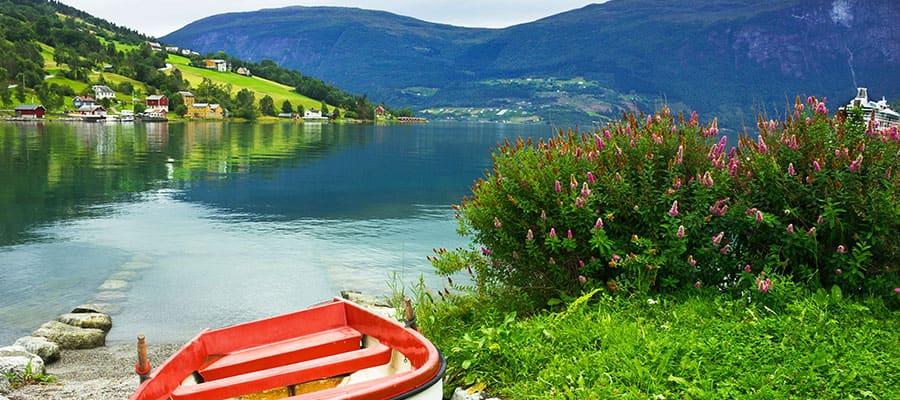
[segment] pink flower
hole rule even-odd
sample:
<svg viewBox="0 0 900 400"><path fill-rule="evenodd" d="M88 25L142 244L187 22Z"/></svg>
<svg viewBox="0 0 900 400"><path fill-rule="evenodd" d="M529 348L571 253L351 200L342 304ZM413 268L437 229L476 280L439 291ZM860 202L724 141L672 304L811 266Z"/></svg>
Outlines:
<svg viewBox="0 0 900 400"><path fill-rule="evenodd" d="M689 265L693 267L694 265L695 267L697 263L696 261L691 254L690 256L689 254L688 261Z"/></svg>
<svg viewBox="0 0 900 400"><path fill-rule="evenodd" d="M680 225L677 231L677 232L676 236L679 238L683 238L685 235L685 227L682 225Z"/></svg>
<svg viewBox="0 0 900 400"><path fill-rule="evenodd" d="M814 160L813 163L814 168L816 172L821 172L821 167L818 161L819 160Z"/></svg>
<svg viewBox="0 0 900 400"><path fill-rule="evenodd" d="M835 270L835 274L837 275L841 275L842 273L842 269L839 268Z"/></svg>
<svg viewBox="0 0 900 400"><path fill-rule="evenodd" d="M790 176L795 176L796 174L793 163L789 163L788 170L789 177Z"/></svg>
<svg viewBox="0 0 900 400"><path fill-rule="evenodd" d="M824 222L824 217L821 215L820 214L817 218L817 224L822 225Z"/></svg>
<svg viewBox="0 0 900 400"><path fill-rule="evenodd" d="M585 264L583 260L579 260L579 266L580 268L584 268Z"/></svg>
<svg viewBox="0 0 900 400"><path fill-rule="evenodd" d="M761 134L759 137L759 142L758 149L759 153L763 154L767 152L767 146Z"/></svg>
<svg viewBox="0 0 900 400"><path fill-rule="evenodd" d="M622 182L623 180L622 176L617 171L616 175L615 175L618 182Z"/></svg>
<svg viewBox="0 0 900 400"><path fill-rule="evenodd" d="M596 141L598 149L601 150L605 148L605 143L603 139L599 135L595 135L596 137Z"/></svg>
<svg viewBox="0 0 900 400"><path fill-rule="evenodd" d="M540 216L541 220L546 220L547 218L546 212L543 209Z"/></svg>
<svg viewBox="0 0 900 400"><path fill-rule="evenodd" d="M582 186L581 193L582 197L586 198L590 196L592 192L590 188L589 187L587 182L584 182Z"/></svg>
<svg viewBox="0 0 900 400"><path fill-rule="evenodd" d="M851 172L855 172L861 168L861 164L863 160L863 155L859 154L857 158L852 162L851 163L849 168Z"/></svg>
<svg viewBox="0 0 900 400"><path fill-rule="evenodd" d="M592 172L587 172L587 174L588 182L593 185L595 182L595 178Z"/></svg>
<svg viewBox="0 0 900 400"><path fill-rule="evenodd" d="M595 224L595 228L599 229L602 228L603 228L604 224L602 218L600 217L598 217Z"/></svg>
<svg viewBox="0 0 900 400"><path fill-rule="evenodd" d="M668 213L670 216L675 217L679 214L678 209L678 201L676 200L674 201L673 201L672 205Z"/></svg>
<svg viewBox="0 0 900 400"><path fill-rule="evenodd" d="M846 251L846 249L844 245L839 245L837 248L837 252L841 254L844 254Z"/></svg>
<svg viewBox="0 0 900 400"><path fill-rule="evenodd" d="M556 228L551 228L550 232L549 234L550 238L556 238L557 236L555 229Z"/></svg>
<svg viewBox="0 0 900 400"><path fill-rule="evenodd" d="M758 291L762 293L766 293L770 289L771 285L772 284L771 279L767 278L763 280L759 276L756 280ZM762 274L761 277L764 277L764 274Z"/></svg>
<svg viewBox="0 0 900 400"><path fill-rule="evenodd" d="M485 255L491 255L493 253L492 250L485 248L487 247L482 246L481 249L482 253Z"/></svg>
<svg viewBox="0 0 900 400"><path fill-rule="evenodd" d="M701 282L700 281L696 281L694 284L694 288L696 289L700 287L701 286Z"/></svg>
<svg viewBox="0 0 900 400"><path fill-rule="evenodd" d="M694 126L696 126L698 122L698 116L696 111L693 111L690 118L689 123L689 125Z"/></svg>
<svg viewBox="0 0 900 400"><path fill-rule="evenodd" d="M816 230L816 228L814 227L812 227L808 230L807 235L809 236L813 236L815 234Z"/></svg>
<svg viewBox="0 0 900 400"><path fill-rule="evenodd" d="M682 144L678 148L676 155L675 164L680 166L683 162L683 155L684 149Z"/></svg>
<svg viewBox="0 0 900 400"><path fill-rule="evenodd" d="M724 235L724 232L719 232L717 235L712 237L712 241L713 245L717 247L722 239Z"/></svg>
<svg viewBox="0 0 900 400"><path fill-rule="evenodd" d="M518 251L513 251L512 255L514 259L518 260L519 256L517 252Z"/></svg>
<svg viewBox="0 0 900 400"><path fill-rule="evenodd" d="M527 231L526 238L529 242L530 241L534 240L534 235L531 229L530 229Z"/></svg>
<svg viewBox="0 0 900 400"><path fill-rule="evenodd" d="M744 270L745 272L750 273L751 271L751 267L748 263L746 266L745 264Z"/></svg>
<svg viewBox="0 0 900 400"><path fill-rule="evenodd" d="M619 255L615 254L612 255L612 260L617 262L622 258Z"/></svg>
<svg viewBox="0 0 900 400"><path fill-rule="evenodd" d="M572 239L573 238L573 234L570 228L567 232L567 237L568 239Z"/></svg>
<svg viewBox="0 0 900 400"><path fill-rule="evenodd" d="M723 255L728 253L730 249L730 244L726 244L725 247L724 245L720 251L720 254L724 254Z"/></svg>
<svg viewBox="0 0 900 400"><path fill-rule="evenodd" d="M611 138L611 135L609 130L605 130L604 133L604 137L608 140L612 139Z"/></svg>
<svg viewBox="0 0 900 400"><path fill-rule="evenodd" d="M762 213L758 210L757 209L755 218L757 222L763 222L763 217Z"/></svg>
<svg viewBox="0 0 900 400"><path fill-rule="evenodd" d="M502 224L500 220L496 217L494 219L494 226L497 228L501 228L502 226Z"/></svg>
<svg viewBox="0 0 900 400"><path fill-rule="evenodd" d="M558 193L562 192L561 191L561 184L559 180L556 180L555 183L555 191Z"/></svg>
<svg viewBox="0 0 900 400"><path fill-rule="evenodd" d="M895 288L895 292L898 293L900 293L900 288Z"/></svg>
<svg viewBox="0 0 900 400"><path fill-rule="evenodd" d="M587 280L585 276L581 275L579 275L578 280L581 284L585 284Z"/></svg>
<svg viewBox="0 0 900 400"><path fill-rule="evenodd" d="M787 231L792 234L796 233L795 232L795 230L793 224L789 224L787 227Z"/></svg>

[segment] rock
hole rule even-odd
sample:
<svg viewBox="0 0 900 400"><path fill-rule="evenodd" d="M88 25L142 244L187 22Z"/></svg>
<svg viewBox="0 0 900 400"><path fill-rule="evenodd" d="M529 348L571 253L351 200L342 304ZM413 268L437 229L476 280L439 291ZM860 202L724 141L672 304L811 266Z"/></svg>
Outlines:
<svg viewBox="0 0 900 400"><path fill-rule="evenodd" d="M108 279L99 286L97 290L117 290L127 288L128 282L124 280L112 279Z"/></svg>
<svg viewBox="0 0 900 400"><path fill-rule="evenodd" d="M139 275L136 271L130 270L125 271L120 271L113 274L108 278L111 280L116 280L131 281L137 279Z"/></svg>
<svg viewBox="0 0 900 400"><path fill-rule="evenodd" d="M79 305L72 310L71 313L92 313L113 314L118 312L121 310L121 306L107 303L89 303L87 304Z"/></svg>
<svg viewBox="0 0 900 400"><path fill-rule="evenodd" d="M23 347L27 351L40 357L47 364L54 362L60 358L60 350L59 345L42 337L26 336L16 340L15 345Z"/></svg>
<svg viewBox="0 0 900 400"><path fill-rule="evenodd" d="M5 374L0 374L0 400L9 400L5 397L1 395L11 392L12 389L9 381Z"/></svg>
<svg viewBox="0 0 900 400"><path fill-rule="evenodd" d="M30 365L30 370L32 374L43 374L46 372L43 360L38 356L29 352L22 346L14 345L0 348L0 375L4 375L11 374L19 376L24 376Z"/></svg>
<svg viewBox="0 0 900 400"><path fill-rule="evenodd" d="M380 307L392 307L386 300L373 295L365 294L359 292L353 291L341 291L341 296L345 299L365 307L371 307L369 306Z"/></svg>
<svg viewBox="0 0 900 400"><path fill-rule="evenodd" d="M91 328L103 330L105 332L109 332L112 326L112 320L109 315L101 313L70 313L58 316L57 321L73 326L83 328Z"/></svg>
<svg viewBox="0 0 900 400"><path fill-rule="evenodd" d="M101 291L96 294L94 298L100 302L122 300L127 296L124 292L116 291Z"/></svg>
<svg viewBox="0 0 900 400"><path fill-rule="evenodd" d="M43 337L58 344L61 349L87 349L105 346L106 332L100 329L75 327L58 321L51 321L46 323L31 334L34 336Z"/></svg>

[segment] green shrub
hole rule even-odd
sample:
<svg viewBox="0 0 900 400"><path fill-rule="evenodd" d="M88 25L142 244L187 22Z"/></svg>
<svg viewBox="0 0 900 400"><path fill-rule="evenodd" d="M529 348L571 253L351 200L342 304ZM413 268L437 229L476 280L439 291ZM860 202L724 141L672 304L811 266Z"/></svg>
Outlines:
<svg viewBox="0 0 900 400"><path fill-rule="evenodd" d="M738 291L768 293L774 275L814 287L839 283L846 292L892 293L898 282L898 249L900 245L900 180L893 170L900 159L900 141L896 128L879 131L857 111L829 118L823 102L811 97L805 106L798 99L794 114L782 122L759 120L758 136L740 135L737 145L729 148L727 138L719 134L717 124L700 125L695 113L689 118L671 116L667 108L652 116L626 115L622 120L592 132L560 131L550 139L508 141L492 152L493 168L472 187L473 194L459 205L460 232L482 247L481 280L522 288L546 298L604 286L614 291L641 292L707 286ZM455 254L442 251L434 258L439 262Z"/></svg>

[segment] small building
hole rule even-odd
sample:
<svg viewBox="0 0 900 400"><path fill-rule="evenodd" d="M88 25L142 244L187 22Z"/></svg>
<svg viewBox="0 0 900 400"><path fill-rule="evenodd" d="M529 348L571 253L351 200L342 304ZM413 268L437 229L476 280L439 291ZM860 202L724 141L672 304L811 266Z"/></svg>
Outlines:
<svg viewBox="0 0 900 400"><path fill-rule="evenodd" d="M376 107L374 111L375 115L380 115L382 116L386 115L387 111L386 110L383 106L380 105Z"/></svg>
<svg viewBox="0 0 900 400"><path fill-rule="evenodd" d="M236 71L237 74L245 76L252 76L252 75L249 69L244 67L239 67Z"/></svg>
<svg viewBox="0 0 900 400"><path fill-rule="evenodd" d="M179 53L179 48L174 46L166 46L165 48L167 53L171 53L175 54Z"/></svg>
<svg viewBox="0 0 900 400"><path fill-rule="evenodd" d="M75 109L79 108L85 105L89 105L92 106L96 104L96 100L94 98L87 96L77 96L73 98L72 104Z"/></svg>
<svg viewBox="0 0 900 400"><path fill-rule="evenodd" d="M224 108L218 104L200 103L194 103L188 110L188 114L191 118L206 119L223 119L227 114Z"/></svg>
<svg viewBox="0 0 900 400"><path fill-rule="evenodd" d="M187 109L190 109L192 105L193 105L195 101L195 97L194 96L191 92L187 91L179 91L178 94L182 96L183 102Z"/></svg>
<svg viewBox="0 0 900 400"><path fill-rule="evenodd" d="M14 106L14 110L17 118L34 119L43 119L46 113L46 108L42 105L23 105Z"/></svg>
<svg viewBox="0 0 900 400"><path fill-rule="evenodd" d="M156 51L163 51L163 48L161 44L157 42L153 42L147 41L146 43L150 48L151 50Z"/></svg>
<svg viewBox="0 0 900 400"><path fill-rule="evenodd" d="M168 110L165 108L149 108L144 111L144 115L143 120L167 120L167 114Z"/></svg>
<svg viewBox="0 0 900 400"><path fill-rule="evenodd" d="M83 105L74 111L74 113L79 114L85 116L106 116L107 113L104 107L97 105Z"/></svg>
<svg viewBox="0 0 900 400"><path fill-rule="evenodd" d="M219 59L205 59L204 64L205 68L210 69L214 69L220 72L227 72L229 67L227 61Z"/></svg>
<svg viewBox="0 0 900 400"><path fill-rule="evenodd" d="M308 120L322 120L326 119L322 114L321 110L311 109L307 109L304 113L303 119Z"/></svg>
<svg viewBox="0 0 900 400"><path fill-rule="evenodd" d="M145 99L147 109L163 108L167 110L169 103L168 98L164 95L150 95Z"/></svg>
<svg viewBox="0 0 900 400"><path fill-rule="evenodd" d="M93 85L92 88L94 92L95 97L99 100L104 100L102 99L109 98L113 99L116 97L115 93L112 89L105 85Z"/></svg>

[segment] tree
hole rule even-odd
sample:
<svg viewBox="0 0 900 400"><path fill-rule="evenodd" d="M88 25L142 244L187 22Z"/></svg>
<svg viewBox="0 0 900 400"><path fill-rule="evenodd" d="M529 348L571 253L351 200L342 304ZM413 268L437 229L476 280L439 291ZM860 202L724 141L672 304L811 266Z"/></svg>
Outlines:
<svg viewBox="0 0 900 400"><path fill-rule="evenodd" d="M260 106L260 111L263 115L270 116L274 116L277 114L274 105L274 101L272 97L266 94L260 101L259 108Z"/></svg>
<svg viewBox="0 0 900 400"><path fill-rule="evenodd" d="M302 105L298 105L296 109L298 114L302 117L305 113L305 109L303 105L301 104Z"/></svg>
<svg viewBox="0 0 900 400"><path fill-rule="evenodd" d="M336 120L340 118L340 109L336 107L335 107L333 111L332 116L331 118Z"/></svg>
<svg viewBox="0 0 900 400"><path fill-rule="evenodd" d="M329 112L329 110L327 105L324 101L322 102L321 103L321 111L323 116L327 115Z"/></svg>
<svg viewBox="0 0 900 400"><path fill-rule="evenodd" d="M253 120L257 117L257 112L255 106L255 97L252 91L245 88L238 92L235 99L235 116Z"/></svg>
<svg viewBox="0 0 900 400"><path fill-rule="evenodd" d="M293 109L292 105L289 100L285 99L281 107L282 113L291 114L293 113Z"/></svg>

